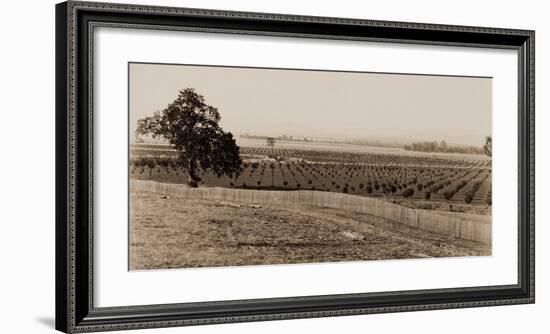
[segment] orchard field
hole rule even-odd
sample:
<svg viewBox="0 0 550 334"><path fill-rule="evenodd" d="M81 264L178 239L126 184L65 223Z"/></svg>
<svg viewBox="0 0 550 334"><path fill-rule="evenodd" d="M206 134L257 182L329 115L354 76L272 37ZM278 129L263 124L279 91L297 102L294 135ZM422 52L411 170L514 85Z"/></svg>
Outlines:
<svg viewBox="0 0 550 334"><path fill-rule="evenodd" d="M242 162L242 173L236 177L219 176L200 170L200 186L214 186L219 187L272 190L307 190L328 191L383 198L409 205L416 203L442 205L446 207L475 206L489 208L491 204L491 162L488 157L479 155L413 153L399 149L325 143L313 143L279 142L273 147L267 147L263 141L249 140L239 143ZM129 171L131 179L148 180L170 183L187 183L187 173L175 162L176 152L169 145L154 144L138 144L130 146L130 160Z"/></svg>

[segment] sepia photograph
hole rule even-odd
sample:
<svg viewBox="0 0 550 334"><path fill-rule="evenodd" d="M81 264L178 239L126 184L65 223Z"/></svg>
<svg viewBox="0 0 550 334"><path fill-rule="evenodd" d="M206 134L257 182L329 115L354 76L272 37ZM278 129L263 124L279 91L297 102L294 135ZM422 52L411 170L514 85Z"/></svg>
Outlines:
<svg viewBox="0 0 550 334"><path fill-rule="evenodd" d="M411 73L385 73L307 69L266 68L130 62L128 66L128 114L129 270L137 270L309 263L484 256L491 256L492 162L492 78Z"/></svg>

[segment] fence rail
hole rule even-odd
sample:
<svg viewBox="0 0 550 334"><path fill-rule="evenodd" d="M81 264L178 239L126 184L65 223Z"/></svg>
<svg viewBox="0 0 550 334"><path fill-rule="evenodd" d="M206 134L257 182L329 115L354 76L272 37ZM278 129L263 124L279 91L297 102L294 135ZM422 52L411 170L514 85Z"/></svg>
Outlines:
<svg viewBox="0 0 550 334"><path fill-rule="evenodd" d="M206 199L212 199L267 206L300 209L309 206L317 206L348 210L372 215L428 231L474 241L490 244L491 240L491 224L483 222L482 219L471 219L471 215L452 217L432 211L409 208L401 205L374 198L364 197L340 193L304 190L290 191L260 190L253 190L222 188L216 187L190 188L180 184L161 183L153 181L131 180L130 191L136 192L145 191L165 194L170 196Z"/></svg>

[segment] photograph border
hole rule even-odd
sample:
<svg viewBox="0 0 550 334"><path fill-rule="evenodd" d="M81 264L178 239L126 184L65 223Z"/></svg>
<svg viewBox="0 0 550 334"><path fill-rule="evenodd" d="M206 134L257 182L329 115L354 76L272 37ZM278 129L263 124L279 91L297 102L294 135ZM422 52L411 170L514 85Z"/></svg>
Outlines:
<svg viewBox="0 0 550 334"><path fill-rule="evenodd" d="M233 65L218 65L187 63L161 62L141 61L132 61L127 61L127 85L128 89L127 96L127 110L128 124L127 128L128 134L126 146L128 152L127 156L128 176L127 194L129 199L127 205L128 212L131 213L131 188L130 184L131 146L130 118L131 112L131 73L130 69L131 65L179 66L184 67L209 68L232 69L257 70L280 71L296 71L325 73L383 75L433 77L483 79L494 79L495 76L446 74L432 73L398 72L370 71L352 70L317 69L311 68L283 67L255 66ZM128 232L127 240L128 248L127 265L129 271L132 256L131 255L130 248L131 232ZM312 262L290 262L285 264L327 263L325 261L319 262L314 261ZM127 225L128 231L131 231L131 217L129 213L127 220ZM489 242L490 253L493 253L492 241ZM211 268L222 267L221 266L206 266L206 268ZM253 264L256 265L272 265L270 264ZM152 270L150 269L136 269L139 270ZM161 270L159 267L153 270ZM359 260L348 260L351 261L361 261ZM490 220L492 226L492 216Z"/></svg>
<svg viewBox="0 0 550 334"><path fill-rule="evenodd" d="M333 316L531 303L535 301L534 208L534 153L534 92L535 71L534 64L534 31L445 25L241 12L214 10L71 1L56 5L56 329L70 333L146 328ZM368 41L430 45L512 49L518 52L518 227L518 284L512 285L347 294L207 302L129 306L102 308L94 307L93 244L93 98L93 35L95 27L105 27L242 34L358 41Z"/></svg>

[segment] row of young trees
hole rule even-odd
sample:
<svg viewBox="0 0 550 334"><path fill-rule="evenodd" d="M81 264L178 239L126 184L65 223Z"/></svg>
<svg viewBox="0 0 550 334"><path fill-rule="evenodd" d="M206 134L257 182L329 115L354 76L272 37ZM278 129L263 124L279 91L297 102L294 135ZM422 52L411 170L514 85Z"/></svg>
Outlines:
<svg viewBox="0 0 550 334"><path fill-rule="evenodd" d="M476 195L483 180L489 176L490 172L485 169L458 168L454 169L442 168L354 165L334 163L310 163L302 161L285 162L277 161L253 161L242 163L242 172L230 178L219 177L200 168L197 172L197 181L210 186L219 186L238 187L256 189L304 189L350 193L377 196L382 195L391 198L399 196L406 198L423 198L429 200L435 198L449 200L463 200L467 203L471 202ZM175 159L166 157L144 157L132 159L132 174L141 179L163 179L163 174L174 183L174 176L183 175L187 172L179 167Z"/></svg>
<svg viewBox="0 0 550 334"><path fill-rule="evenodd" d="M313 162L349 163L376 164L386 166L399 166L403 165L465 167L490 167L490 161L485 160L463 159L450 159L445 157L425 156L401 155L382 153L358 152L326 151L311 149L300 149L280 147L275 148L267 146L265 147L241 147L240 153L244 154L269 156L283 160L289 158L293 158L305 160Z"/></svg>

